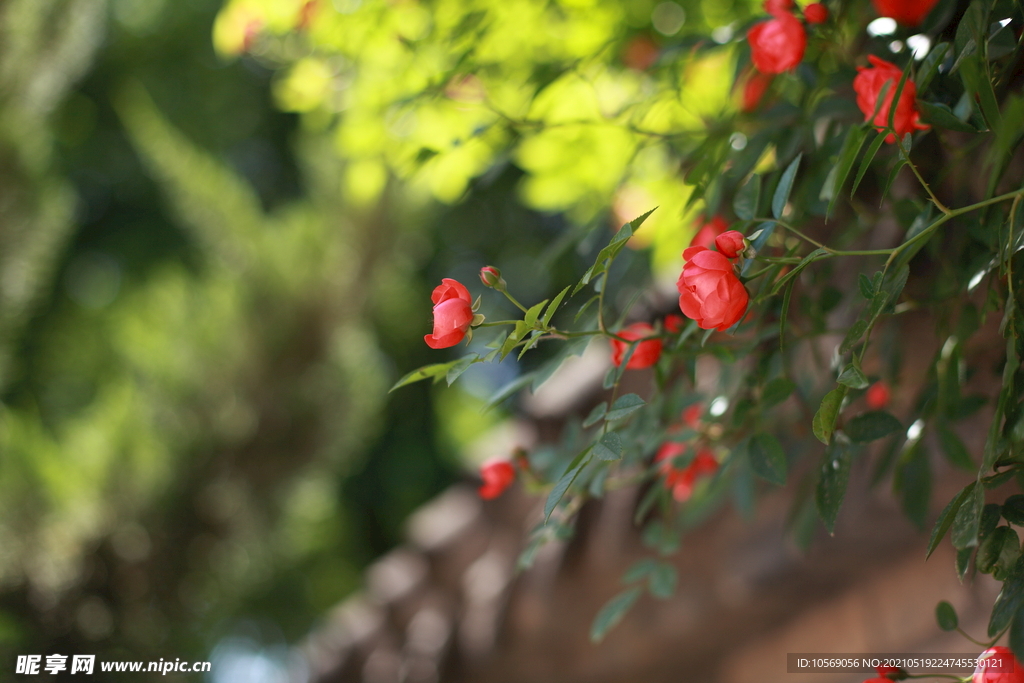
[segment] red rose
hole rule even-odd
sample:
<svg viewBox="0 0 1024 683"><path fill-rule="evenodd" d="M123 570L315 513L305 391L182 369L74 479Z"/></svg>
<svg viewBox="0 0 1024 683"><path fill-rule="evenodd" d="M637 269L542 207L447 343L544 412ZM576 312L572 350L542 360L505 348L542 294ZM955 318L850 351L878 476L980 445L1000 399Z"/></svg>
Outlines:
<svg viewBox="0 0 1024 683"><path fill-rule="evenodd" d="M748 31L747 37L750 44L752 61L759 71L766 74L779 74L794 69L802 60L806 46L806 34L802 23L789 13L779 13L774 18L757 24Z"/></svg>
<svg viewBox="0 0 1024 683"><path fill-rule="evenodd" d="M907 26L915 26L921 23L936 4L938 0L872 0L879 15L891 18Z"/></svg>
<svg viewBox="0 0 1024 683"><path fill-rule="evenodd" d="M505 283L501 276L501 272L497 268L490 266L486 266L481 269L479 275L481 281L486 287L494 288L505 285Z"/></svg>
<svg viewBox="0 0 1024 683"><path fill-rule="evenodd" d="M735 275L732 264L723 254L699 246L688 248L683 254L686 263L676 284L680 293L679 306L684 315L696 321L702 329L726 330L740 320L747 308L749 297L743 285Z"/></svg>
<svg viewBox="0 0 1024 683"><path fill-rule="evenodd" d="M691 241L690 247L699 246L710 248L713 246L715 238L728 229L728 223L720 216L716 216L701 226Z"/></svg>
<svg viewBox="0 0 1024 683"><path fill-rule="evenodd" d="M823 23L828 20L829 13L826 7L820 3L813 3L804 8L804 14L805 18L809 24L818 24Z"/></svg>
<svg viewBox="0 0 1024 683"><path fill-rule="evenodd" d="M744 236L736 230L730 230L719 235L715 240L715 246L719 252L729 258L736 258L745 248Z"/></svg>
<svg viewBox="0 0 1024 683"><path fill-rule="evenodd" d="M741 108L743 112L749 113L755 110L759 105L765 93L772 83L774 76L761 73L755 70L751 70L752 72L746 80L744 85Z"/></svg>
<svg viewBox="0 0 1024 683"><path fill-rule="evenodd" d="M662 341L656 338L640 342L636 347L625 369L635 370L647 368L653 365L659 360L662 349ZM617 333L619 337L632 341L653 335L655 331L651 325L646 323L634 323ZM612 349L612 362L616 367L620 366L627 351L631 345L616 339L609 339Z"/></svg>
<svg viewBox="0 0 1024 683"><path fill-rule="evenodd" d="M869 387L866 393L866 402L870 409L877 410L884 409L888 404L890 400L890 390L887 384L883 381L878 381Z"/></svg>
<svg viewBox="0 0 1024 683"><path fill-rule="evenodd" d="M699 425L703 410L701 404L697 403L686 408L682 414L682 419L685 424L691 428L695 428Z"/></svg>
<svg viewBox="0 0 1024 683"><path fill-rule="evenodd" d="M683 326L685 323L685 319L681 316L674 314L668 314L664 320L664 326L667 331L673 333L678 333L682 331Z"/></svg>
<svg viewBox="0 0 1024 683"><path fill-rule="evenodd" d="M514 466L506 459L497 459L486 462L481 466L480 475L484 483L478 490L480 497L486 500L494 499L503 493L514 481L516 476Z"/></svg>
<svg viewBox="0 0 1024 683"><path fill-rule="evenodd" d="M857 105L865 115L865 121L869 120L875 109L879 93L887 81L891 84L873 122L876 127L883 130L888 124L888 119L896 89L902 76L902 71L893 64L872 55L868 55L872 67L858 67L858 73L853 82L853 87L857 94ZM930 127L919 121L920 115L915 105L916 91L916 84L909 78L905 83L898 102L893 120L895 131L900 137L915 130L922 130ZM896 141L891 132L885 140L889 143Z"/></svg>
<svg viewBox="0 0 1024 683"><path fill-rule="evenodd" d="M680 468L673 465L673 460L687 451L684 444L673 442L667 442L660 448L655 457L655 462L662 462L659 470L665 478L665 487L671 490L674 499L680 502L685 502L692 494L693 488L698 478L704 475L712 474L718 469L718 463L711 452L706 449L699 451L694 459L684 468Z"/></svg>
<svg viewBox="0 0 1024 683"><path fill-rule="evenodd" d="M447 348L456 345L462 341L473 319L470 294L464 285L453 279L444 278L441 284L434 289L431 297L433 304L433 333L424 337L425 342L433 349Z"/></svg>
<svg viewBox="0 0 1024 683"><path fill-rule="evenodd" d="M777 16L781 14L787 13L793 8L794 4L793 0L766 0L763 4L765 11L773 16Z"/></svg>
<svg viewBox="0 0 1024 683"><path fill-rule="evenodd" d="M884 677L877 677L875 678L867 679L862 683L892 683L891 679Z"/></svg>
<svg viewBox="0 0 1024 683"><path fill-rule="evenodd" d="M1024 683L1024 670L1010 648L1003 646L995 646L985 650L979 657L983 659L994 658L989 668L978 666L973 676L972 683Z"/></svg>

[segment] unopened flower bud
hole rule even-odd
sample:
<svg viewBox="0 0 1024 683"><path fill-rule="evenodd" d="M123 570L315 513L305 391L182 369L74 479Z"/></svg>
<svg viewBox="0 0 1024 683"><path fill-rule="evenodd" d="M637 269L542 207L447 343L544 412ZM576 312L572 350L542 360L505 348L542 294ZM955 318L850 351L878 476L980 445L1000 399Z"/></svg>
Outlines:
<svg viewBox="0 0 1024 683"><path fill-rule="evenodd" d="M480 277L481 281L485 286L501 290L505 288L506 282L502 279L500 271L496 268L492 266L486 266L480 269Z"/></svg>

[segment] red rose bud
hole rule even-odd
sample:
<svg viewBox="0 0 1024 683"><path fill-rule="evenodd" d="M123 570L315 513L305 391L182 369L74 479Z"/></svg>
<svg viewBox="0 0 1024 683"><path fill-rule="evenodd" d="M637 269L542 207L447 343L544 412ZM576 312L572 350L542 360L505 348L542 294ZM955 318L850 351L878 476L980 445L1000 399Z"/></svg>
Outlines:
<svg viewBox="0 0 1024 683"><path fill-rule="evenodd" d="M481 269L479 274L481 282L487 287L500 289L506 287L506 282L502 279L500 271L496 268L491 266L486 266Z"/></svg>
<svg viewBox="0 0 1024 683"><path fill-rule="evenodd" d="M662 349L662 341L656 338L640 342L636 347L626 366L626 369L634 370L647 368L652 366L659 360ZM617 333L619 337L632 341L653 335L655 329L648 323L634 323ZM612 361L616 368L620 366L625 355L631 345L616 339L610 339L612 351Z"/></svg>
<svg viewBox="0 0 1024 683"><path fill-rule="evenodd" d="M729 258L736 258L745 248L745 240L742 234L737 231L732 230L723 233L715 238L715 246L719 252Z"/></svg>
<svg viewBox="0 0 1024 683"><path fill-rule="evenodd" d="M793 0L766 0L763 4L765 11L771 15L776 16L790 12L794 5Z"/></svg>
<svg viewBox="0 0 1024 683"><path fill-rule="evenodd" d="M480 497L486 500L494 499L502 494L514 481L516 476L514 466L507 459L495 459L481 465L480 474L483 484L478 490Z"/></svg>
<svg viewBox="0 0 1024 683"><path fill-rule="evenodd" d="M891 18L906 26L915 26L921 23L937 3L938 0L873 0L874 7L880 16Z"/></svg>
<svg viewBox="0 0 1024 683"><path fill-rule="evenodd" d="M772 83L774 76L761 73L755 70L751 70L752 72L746 80L743 89L742 104L741 108L744 113L749 113L757 109L761 102L765 93Z"/></svg>
<svg viewBox="0 0 1024 683"><path fill-rule="evenodd" d="M743 285L736 276L732 264L723 254L698 246L689 248L682 254L686 262L677 283L677 288L680 293L679 305L683 314L696 321L702 329L726 330L741 319L747 308L749 296Z"/></svg>
<svg viewBox="0 0 1024 683"><path fill-rule="evenodd" d="M686 408L682 414L682 421L688 426L695 429L699 425L703 411L701 404L697 403Z"/></svg>
<svg viewBox="0 0 1024 683"><path fill-rule="evenodd" d="M820 3L813 3L804 8L804 16L809 24L821 24L828 20L829 13L826 7Z"/></svg>
<svg viewBox="0 0 1024 683"><path fill-rule="evenodd" d="M655 457L655 462L662 462L659 470L665 478L665 485L672 493L674 499L679 502L685 502L692 494L696 481L702 476L712 474L718 469L718 463L711 452L706 449L701 450L691 462L684 468L676 467L673 463L675 458L685 453L686 447L683 443L669 442L662 445Z"/></svg>
<svg viewBox="0 0 1024 683"><path fill-rule="evenodd" d="M883 381L878 381L869 387L866 393L866 400L868 407L874 410L880 410L885 408L888 404L890 400L890 391L888 385ZM880 672L880 676L885 674ZM893 668L893 671L899 670Z"/></svg>
<svg viewBox="0 0 1024 683"><path fill-rule="evenodd" d="M664 320L664 326L666 330L672 333L678 333L682 331L683 326L685 323L685 319L681 316L674 314L668 314Z"/></svg>
<svg viewBox="0 0 1024 683"><path fill-rule="evenodd" d="M433 304L433 334L423 337L428 346L434 349L448 348L462 342L474 318L471 299L466 287L454 279L444 278L441 285L434 289L431 297Z"/></svg>
<svg viewBox="0 0 1024 683"><path fill-rule="evenodd" d="M893 64L869 54L870 67L858 67L858 75L854 78L853 87L857 94L857 105L865 115L865 121L869 121L875 109L879 94L886 83L890 83L888 90L873 122L877 128L883 129L887 126L894 96L903 72ZM895 108L893 123L896 133L901 137L916 130L928 129L928 125L920 123L920 115L915 105L916 85L913 80L907 79ZM891 133L885 138L888 143L896 142L894 137Z"/></svg>
<svg viewBox="0 0 1024 683"><path fill-rule="evenodd" d="M1024 683L1024 669L1009 647L1001 646L994 646L986 650L980 655L980 659L991 660L988 666L983 666L984 662L977 667L972 679L972 683Z"/></svg>
<svg viewBox="0 0 1024 683"><path fill-rule="evenodd" d="M806 48L806 34L803 24L789 13L779 13L770 20L757 24L748 31L747 37L750 44L752 61L759 71L766 74L780 74L793 69L801 62Z"/></svg>
<svg viewBox="0 0 1024 683"><path fill-rule="evenodd" d="M703 224L697 232L691 241L690 246L702 246L710 249L713 245L716 237L728 229L728 223L720 216L716 216L709 221Z"/></svg>

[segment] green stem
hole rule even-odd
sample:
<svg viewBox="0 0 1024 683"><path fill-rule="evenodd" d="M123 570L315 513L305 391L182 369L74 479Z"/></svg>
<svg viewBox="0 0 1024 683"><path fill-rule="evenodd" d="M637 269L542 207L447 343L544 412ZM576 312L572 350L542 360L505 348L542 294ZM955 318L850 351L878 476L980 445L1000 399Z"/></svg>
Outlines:
<svg viewBox="0 0 1024 683"><path fill-rule="evenodd" d="M528 309L515 299L505 288L500 290L506 297L506 298L518 308L525 313L528 312Z"/></svg>
<svg viewBox="0 0 1024 683"><path fill-rule="evenodd" d="M808 236L793 226L785 222L772 218L756 218L753 220L764 222L773 222L818 248L825 250L830 256L861 256L888 255L894 250L890 249L870 250L839 250L828 247L822 243Z"/></svg>
<svg viewBox="0 0 1024 683"><path fill-rule="evenodd" d="M928 194L932 201L943 214L949 215L953 212L947 207L935 196L930 187L924 180L920 174L915 164L911 161L908 153L902 144L901 138L893 131L892 133L895 139L897 145L904 159L922 186Z"/></svg>

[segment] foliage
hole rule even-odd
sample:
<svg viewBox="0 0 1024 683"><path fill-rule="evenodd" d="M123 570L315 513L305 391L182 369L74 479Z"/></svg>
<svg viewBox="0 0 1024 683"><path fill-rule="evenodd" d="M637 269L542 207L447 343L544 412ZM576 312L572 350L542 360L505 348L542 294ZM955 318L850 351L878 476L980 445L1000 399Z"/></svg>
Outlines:
<svg viewBox="0 0 1024 683"><path fill-rule="evenodd" d="M830 533L836 525L852 465L875 454L876 481L888 475L908 517L922 528L927 523L933 470L924 436L934 431L951 461L976 477L941 515L929 549L951 528L961 577L975 552L974 567L1008 583L993 611L993 639L1022 618L1018 535L995 514L984 516L985 491L1010 482L1021 465L1021 266L1024 208L1019 162L1024 116L1020 71L1024 50L1020 5L1003 0L941 1L917 29L877 23L867 2L828 3L829 22L807 28L808 48L799 67L776 77L761 101L733 103L732 83L750 78L750 55L745 36L756 7L734 7L721 15L703 14L650 34L644 3L567 2L462 3L317 5L309 23L281 20L302 8L282 0L229 3L221 19L247 8L263 31L248 49L282 69L278 101L332 138L348 165L348 196L368 202L392 174L449 202L464 196L473 181L510 160L525 172L519 195L532 208L565 212L578 225L558 245L591 253L576 287L550 311L543 293L523 306L513 296L518 282L499 289L524 315L475 325L508 329L462 361L414 371L401 382L455 377L471 365L523 354L545 342L597 337L638 345L616 333L633 314L632 304L655 286L638 271L614 278L618 260L649 244L656 271L678 276L692 210L738 217L732 225L750 244L735 267L751 299L746 317L725 333L699 333L695 321L676 333L657 323L653 334L665 347L644 406L619 420L595 411L532 471L550 486L538 540L563 536L584 499L625 483L666 477L648 459L668 439L713 449L721 466L681 505L673 504L668 487L653 486L638 515L650 544L661 553L674 552L680 532L731 493L741 509L752 509L751 470L769 486L800 478ZM937 343L921 385L904 385L897 417L878 405L868 411L864 391L872 384L900 385L902 359L923 352L916 337L893 346L911 311L930 313ZM719 384L703 397L709 412L695 429L674 432L681 408L694 400L694 366L701 356L719 360ZM966 380L980 371L969 344L973 336L1002 336L1001 386L976 395ZM991 420L984 451L971 454L950 425L985 407ZM594 625L599 638L638 597L635 586L611 601ZM566 355L558 354L511 384L508 392L542 385ZM615 401L630 352L604 381ZM618 226L656 205L658 210L626 223L611 239L601 236L606 215ZM645 40L653 58L640 63L632 49ZM584 304L571 298L589 286L596 294Z"/></svg>

